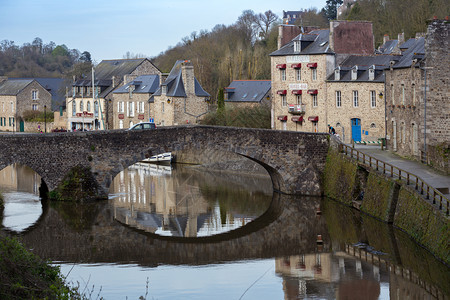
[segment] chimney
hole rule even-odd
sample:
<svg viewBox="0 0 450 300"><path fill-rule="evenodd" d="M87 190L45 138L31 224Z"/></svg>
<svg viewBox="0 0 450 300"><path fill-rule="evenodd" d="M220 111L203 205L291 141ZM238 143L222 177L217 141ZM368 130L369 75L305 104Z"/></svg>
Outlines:
<svg viewBox="0 0 450 300"><path fill-rule="evenodd" d="M192 64L189 60L185 60L182 64L181 66L182 78L186 94L188 97L191 96L195 95L195 87L194 72L194 68Z"/></svg>
<svg viewBox="0 0 450 300"><path fill-rule="evenodd" d="M383 38L383 44L386 44L388 40L389 42L389 38L390 39L388 34L385 34Z"/></svg>
<svg viewBox="0 0 450 300"><path fill-rule="evenodd" d="M403 33L399 33L398 36L398 44L399 46L403 44L405 42L404 33L402 32Z"/></svg>

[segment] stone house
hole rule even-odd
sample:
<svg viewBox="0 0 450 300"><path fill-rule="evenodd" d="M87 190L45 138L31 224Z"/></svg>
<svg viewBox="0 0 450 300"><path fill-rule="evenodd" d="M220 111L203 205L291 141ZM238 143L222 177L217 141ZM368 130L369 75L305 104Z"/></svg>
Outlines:
<svg viewBox="0 0 450 300"><path fill-rule="evenodd" d="M364 141L365 142L378 142L380 138L385 138L385 118L384 85L385 78L384 71L385 67L388 66L393 56L388 55L356 56L354 55L349 57L341 63L327 79L327 88L326 105L327 121L330 126L334 127L343 142L347 143Z"/></svg>
<svg viewBox="0 0 450 300"><path fill-rule="evenodd" d="M351 55L372 55L374 51L374 43L371 23L360 21L331 21L329 29L314 30L304 33L302 28L298 27L281 25L279 29L279 49L270 54L271 58L272 98L272 129L319 132L328 132L327 97L327 79L334 71L337 65ZM297 36L284 45L287 36L291 36L297 29Z"/></svg>
<svg viewBox="0 0 450 300"><path fill-rule="evenodd" d="M85 78L75 79L72 85L72 94L66 98L66 105L68 120L68 128L76 130L101 130L113 128L113 90L130 82L140 75L160 75L161 73L157 67L149 60L145 58L138 59L104 60L97 65L92 73ZM92 83L92 75L95 79Z"/></svg>
<svg viewBox="0 0 450 300"><path fill-rule="evenodd" d="M112 129L131 128L134 124L150 120L150 116L154 116L153 107L153 103L149 103L149 99L156 91L159 87L160 79L160 75L141 75L132 81L114 90L111 104L113 109L113 116Z"/></svg>
<svg viewBox="0 0 450 300"><path fill-rule="evenodd" d="M449 23L445 20L434 20L429 23L426 36L408 40L399 47L402 52L402 56L397 56L386 71L387 146L401 155L421 160L449 174L449 168L448 155L450 147L450 98L448 68L450 64L448 52L449 46Z"/></svg>
<svg viewBox="0 0 450 300"><path fill-rule="evenodd" d="M283 9L283 24L287 24L292 25L296 23L297 21L300 22L301 18L301 17L304 12L300 10L301 11L284 11Z"/></svg>
<svg viewBox="0 0 450 300"><path fill-rule="evenodd" d="M18 79L2 77L0 79L0 131L24 131L24 123L23 114L28 111L39 111L43 112L46 110L51 111L52 97L51 93L37 81L34 79Z"/></svg>
<svg viewBox="0 0 450 300"><path fill-rule="evenodd" d="M194 75L194 68L192 64L189 60L177 60L171 71L165 80L161 79L161 83L159 88L149 100L150 103L153 103L154 113L153 117L154 121L157 126L169 126L185 124L196 124L209 110L210 94L203 89Z"/></svg>
<svg viewBox="0 0 450 300"><path fill-rule="evenodd" d="M240 108L257 106L261 105L265 105L271 107L271 80L234 80L229 86L224 89L224 97L225 107L232 108Z"/></svg>

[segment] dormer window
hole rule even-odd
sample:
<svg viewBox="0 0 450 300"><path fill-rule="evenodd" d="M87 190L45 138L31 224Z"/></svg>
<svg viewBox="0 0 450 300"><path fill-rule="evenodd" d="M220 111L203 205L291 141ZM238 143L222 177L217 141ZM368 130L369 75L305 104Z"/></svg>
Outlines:
<svg viewBox="0 0 450 300"><path fill-rule="evenodd" d="M339 79L340 81L340 67L339 67L335 69L334 74L334 80L338 81Z"/></svg>
<svg viewBox="0 0 450 300"><path fill-rule="evenodd" d="M299 40L295 40L294 43L294 52L300 52L301 50L301 41Z"/></svg>
<svg viewBox="0 0 450 300"><path fill-rule="evenodd" d="M164 96L167 92L167 86L166 85L162 85L161 88L161 92Z"/></svg>
<svg viewBox="0 0 450 300"><path fill-rule="evenodd" d="M351 80L356 80L357 78L358 68L356 65L351 71Z"/></svg>
<svg viewBox="0 0 450 300"><path fill-rule="evenodd" d="M369 70L369 80L372 81L374 80L375 76L375 67L374 65L370 67Z"/></svg>

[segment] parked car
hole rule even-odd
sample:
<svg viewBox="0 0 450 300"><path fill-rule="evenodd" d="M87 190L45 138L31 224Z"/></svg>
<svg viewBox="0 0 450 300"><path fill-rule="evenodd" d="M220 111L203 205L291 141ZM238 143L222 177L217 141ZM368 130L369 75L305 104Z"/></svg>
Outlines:
<svg viewBox="0 0 450 300"><path fill-rule="evenodd" d="M142 122L134 125L130 128L127 130L135 130L152 129L156 129L156 127L155 123L147 122Z"/></svg>

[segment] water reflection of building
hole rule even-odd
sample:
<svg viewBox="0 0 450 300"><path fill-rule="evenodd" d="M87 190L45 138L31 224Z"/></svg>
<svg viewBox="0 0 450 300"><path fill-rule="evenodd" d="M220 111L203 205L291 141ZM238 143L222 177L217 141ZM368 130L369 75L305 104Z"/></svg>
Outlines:
<svg viewBox="0 0 450 300"><path fill-rule="evenodd" d="M323 297L329 299L379 299L381 282L387 280L387 276L381 277L379 267L371 265L339 252L334 254L330 253L318 253L301 255L279 258L275 260L276 271L283 279L283 289L286 300L303 298L312 296L317 297Z"/></svg>
<svg viewBox="0 0 450 300"><path fill-rule="evenodd" d="M39 194L39 188L41 181L41 177L30 168L23 165L14 164L8 166L0 171L0 190L6 191L18 191L31 193L37 195Z"/></svg>
<svg viewBox="0 0 450 300"><path fill-rule="evenodd" d="M142 230L164 235L192 237L215 234L244 225L255 218L238 213L233 214L229 213L224 215L220 208L214 205L214 202L208 201L201 192L199 186L199 179L191 173L185 170L181 171L174 170L169 166L165 166L142 163L138 163L121 172L116 176L109 192L114 194L115 218L121 222Z"/></svg>

